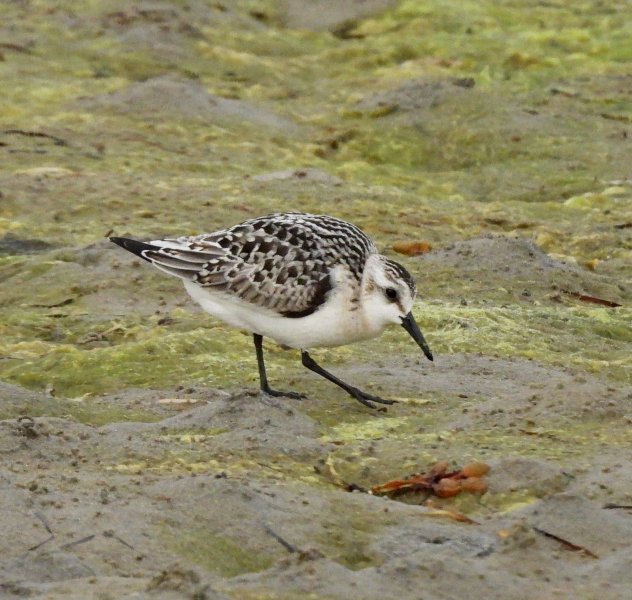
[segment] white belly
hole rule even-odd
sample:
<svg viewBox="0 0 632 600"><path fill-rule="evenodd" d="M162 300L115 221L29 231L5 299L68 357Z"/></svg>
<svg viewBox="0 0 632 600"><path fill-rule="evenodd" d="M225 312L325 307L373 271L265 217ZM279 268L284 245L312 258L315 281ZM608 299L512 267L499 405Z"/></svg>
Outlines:
<svg viewBox="0 0 632 600"><path fill-rule="evenodd" d="M213 292L192 282L184 281L185 287L193 299L201 305L204 310L217 318L234 327L256 333L293 348L306 349L322 346L338 346L374 337L383 331L384 326L372 327L366 321L361 308L356 304L356 310L350 310L351 306L349 299L338 293L331 294L327 301L320 309L308 316L300 318L290 318L281 316L271 310L256 306L225 294Z"/></svg>

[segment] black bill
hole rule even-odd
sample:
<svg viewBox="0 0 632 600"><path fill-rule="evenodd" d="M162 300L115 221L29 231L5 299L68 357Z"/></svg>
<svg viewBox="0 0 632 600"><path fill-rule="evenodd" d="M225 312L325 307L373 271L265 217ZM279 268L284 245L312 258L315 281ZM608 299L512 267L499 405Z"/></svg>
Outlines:
<svg viewBox="0 0 632 600"><path fill-rule="evenodd" d="M402 320L401 325L410 335L420 347L427 358L431 361L434 359L431 351L411 312L409 312Z"/></svg>

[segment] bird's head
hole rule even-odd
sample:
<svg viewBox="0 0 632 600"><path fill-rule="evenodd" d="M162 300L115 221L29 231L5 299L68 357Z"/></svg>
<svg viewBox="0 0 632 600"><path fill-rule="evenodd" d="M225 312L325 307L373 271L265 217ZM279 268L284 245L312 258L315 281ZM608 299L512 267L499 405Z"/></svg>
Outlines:
<svg viewBox="0 0 632 600"><path fill-rule="evenodd" d="M404 328L421 348L428 359L433 360L432 354L412 314L412 309L417 291L414 280L409 272L400 264L380 255L373 255L368 259L363 280L363 305L365 313L368 319L379 326L383 327L389 324L398 324Z"/></svg>

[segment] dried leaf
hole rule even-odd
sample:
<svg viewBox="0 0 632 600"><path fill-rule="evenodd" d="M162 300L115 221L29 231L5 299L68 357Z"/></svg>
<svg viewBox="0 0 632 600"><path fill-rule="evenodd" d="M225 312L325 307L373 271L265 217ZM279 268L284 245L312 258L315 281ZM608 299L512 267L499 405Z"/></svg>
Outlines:
<svg viewBox="0 0 632 600"><path fill-rule="evenodd" d="M470 477L461 481L461 489L466 492L478 494L483 494L488 491L488 486L487 482L479 477Z"/></svg>
<svg viewBox="0 0 632 600"><path fill-rule="evenodd" d="M485 475L489 472L490 468L488 464L482 463L471 463L464 466L461 471L464 477L468 478L477 477L481 477Z"/></svg>
<svg viewBox="0 0 632 600"><path fill-rule="evenodd" d="M562 292L573 297L585 302L590 303L596 304L609 307L614 308L622 306L621 304L611 301L588 295L578 293L563 289Z"/></svg>
<svg viewBox="0 0 632 600"><path fill-rule="evenodd" d="M433 485L433 490L436 495L441 498L446 498L456 496L462 491L461 482L455 479L448 478L444 478Z"/></svg>
<svg viewBox="0 0 632 600"><path fill-rule="evenodd" d="M372 487L370 493L377 495L385 495L396 496L403 493L416 492L431 492L435 495L442 498L452 497L463 491L468 491L472 493L484 493L487 489L487 484L481 477L489 471L489 466L483 463L472 463L460 470L448 471L449 462L443 461L435 464L426 474L415 474L405 478L392 480Z"/></svg>
<svg viewBox="0 0 632 600"><path fill-rule="evenodd" d="M430 252L432 250L432 246L429 242L423 241L398 241L393 244L392 249L396 252L409 256L416 256Z"/></svg>

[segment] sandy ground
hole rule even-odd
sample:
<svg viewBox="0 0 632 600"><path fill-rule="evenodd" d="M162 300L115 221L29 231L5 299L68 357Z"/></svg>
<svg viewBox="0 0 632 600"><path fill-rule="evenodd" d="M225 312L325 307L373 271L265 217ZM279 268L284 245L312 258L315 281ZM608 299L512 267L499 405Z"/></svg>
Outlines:
<svg viewBox="0 0 632 600"><path fill-rule="evenodd" d="M262 3L113 2L44 8L40 3L15 3L7 23L0 23L0 62L12 73L0 133L0 279L0 372L0 598L101 600L136 599L498 600L629 599L632 586L632 464L630 166L629 74L623 72L624 52L604 58L579 26L556 27L540 57L515 48L514 28L496 53L504 4L453 12L386 0L318 3L292 0ZM187 300L179 285L103 239L109 231L141 237L192 233L274 210L329 211L363 225L389 253L394 240L426 239L435 250L420 257L399 257L417 278L421 295L416 312L436 357L430 364L399 330L362 345L314 354L344 380L398 401L386 411L371 411L300 367L298 354L266 345L271 385L306 392L304 401L262 397L256 390L256 367L249 338L215 323ZM456 468L475 460L490 464L487 493L438 500L419 493L388 500L362 491L380 483L423 471L444 459ZM590 22L606 26L608 40L622 35L609 13ZM543 44L542 21L523 44ZM554 12L563 25L577 15Z"/></svg>
<svg viewBox="0 0 632 600"><path fill-rule="evenodd" d="M6 420L0 423L0 450L2 454L2 537L1 588L6 597L67 598L301 598L386 598L444 598L625 598L631 582L630 557L632 472L622 440L603 438L595 444L595 455L578 452L573 440L563 441L564 429L550 430L551 421L587 422L614 416L629 420L630 390L566 370L549 368L530 362L459 354L440 358L431 374L392 361L371 374L379 382L406 377L408 385L467 399L467 409L446 410L442 430L419 433L418 440L442 456L459 456L467 433L483 421L486 428L518 429L537 446L553 443L549 461L505 449L490 463L489 492L467 506L474 523L459 523L424 506L414 496L404 503L338 488L331 474L361 485L382 482L395 463L421 465L410 442L390 434L405 415L413 419L429 408L404 402L373 418L368 427L382 433L349 439L307 416L306 406L331 402L325 396L299 402L203 389L127 391L102 399L125 408L141 405L162 418L152 423L128 422L89 427L69 418L38 417ZM4 384L2 398L19 406L38 400L32 392ZM345 376L363 379L363 369L348 367ZM342 400L345 410L356 410L351 401Z"/></svg>
<svg viewBox="0 0 632 600"><path fill-rule="evenodd" d="M495 357L477 353L438 353L433 365L409 352L404 357L338 364L335 373L350 382L370 382L371 389L400 400L386 412L371 412L324 383L315 385L310 373L300 373L284 385L309 390L309 400L265 399L252 390L232 393L204 386L121 390L116 393L66 399L4 383L0 389L4 410L17 416L0 422L2 500L0 586L5 597L62 598L377 598L625 598L631 586L632 468L629 458L632 392L625 383L528 359ZM527 242L487 237L431 253L422 260L438 269L454 269L464 277L482 268L493 272L495 256L514 257L505 283L515 297L538 272L541 286L531 284L527 302L539 302L557 294L550 281L571 285L577 271L548 257ZM474 522L462 523L425 505L425 495L411 495L402 502L344 490L341 481L365 488L422 470L445 458L457 466L476 459L491 465L487 494L437 502L437 506L465 512ZM121 275L102 243L95 249L80 249L77 254L101 256L85 260L76 277L94 270L104 280ZM152 297L130 305L123 293L100 290L83 298L88 307L117 302L116 310L152 311ZM115 410L134 419L91 426L69 416L88 403L92 415ZM592 281L602 292L607 279Z"/></svg>

